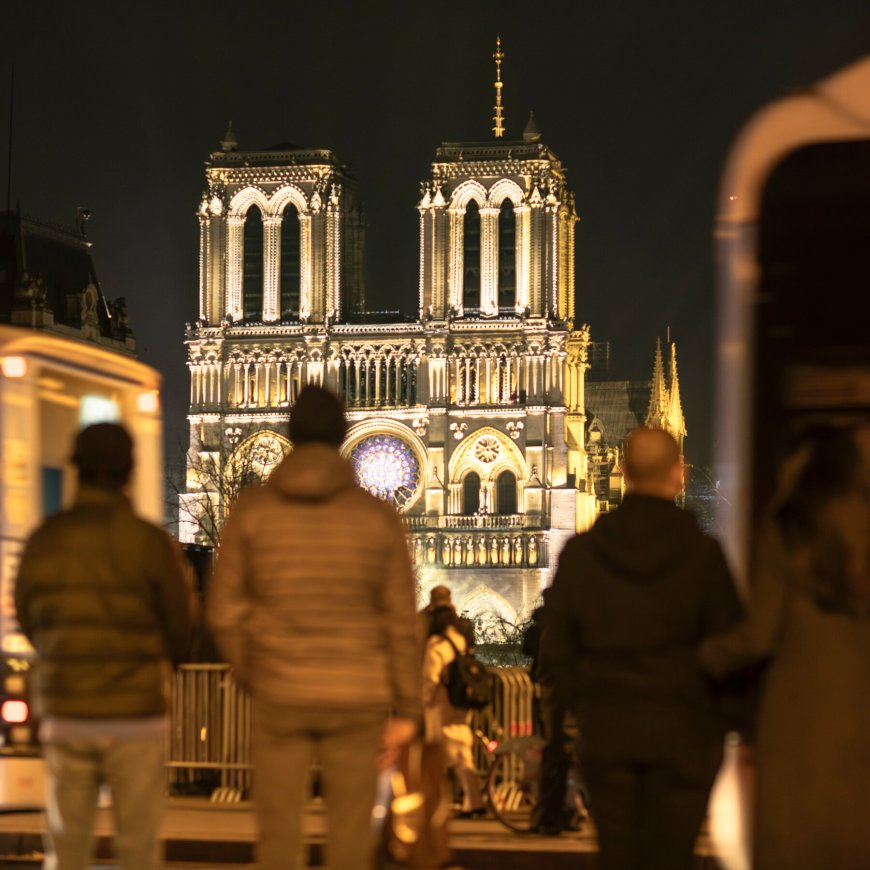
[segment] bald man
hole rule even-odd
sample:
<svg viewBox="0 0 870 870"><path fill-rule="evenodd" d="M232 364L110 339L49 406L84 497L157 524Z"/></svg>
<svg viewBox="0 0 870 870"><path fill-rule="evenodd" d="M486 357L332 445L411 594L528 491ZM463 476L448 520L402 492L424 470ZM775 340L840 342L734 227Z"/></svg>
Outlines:
<svg viewBox="0 0 870 870"><path fill-rule="evenodd" d="M601 516L591 530L572 539L562 552L553 586L547 591L542 653L559 695L575 710L581 725L581 763L599 836L599 870L688 870L694 866L693 848L720 759L726 723L715 693L696 664L696 649L705 636L725 630L738 620L741 609L720 545L700 531L693 517L674 503L683 490L683 468L678 444L666 431L640 427L627 437L622 467L630 488L619 510Z"/></svg>

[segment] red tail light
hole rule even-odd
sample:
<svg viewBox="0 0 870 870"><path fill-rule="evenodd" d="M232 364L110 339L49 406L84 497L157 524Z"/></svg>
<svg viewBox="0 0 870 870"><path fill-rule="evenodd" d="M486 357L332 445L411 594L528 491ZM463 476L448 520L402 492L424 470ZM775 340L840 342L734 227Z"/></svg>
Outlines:
<svg viewBox="0 0 870 870"><path fill-rule="evenodd" d="M20 724L26 722L29 717L29 708L27 703L22 700L18 700L6 699L0 706L0 720L8 724Z"/></svg>

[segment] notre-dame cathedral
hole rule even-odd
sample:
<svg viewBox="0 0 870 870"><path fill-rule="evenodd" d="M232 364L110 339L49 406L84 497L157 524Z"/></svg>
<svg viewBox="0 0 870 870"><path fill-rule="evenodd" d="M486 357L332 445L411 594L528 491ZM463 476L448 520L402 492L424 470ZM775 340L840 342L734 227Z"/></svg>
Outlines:
<svg viewBox="0 0 870 870"><path fill-rule="evenodd" d="M242 150L231 129L206 164L207 188L199 208L199 320L186 333L191 382L187 479L180 512L182 541L209 542L221 522L233 483L265 478L291 446L287 438L288 409L305 383L321 384L337 392L346 403L350 429L343 448L362 486L395 504L404 517L421 593L437 583L450 585L457 608L474 618L518 623L540 599L564 542L622 499L619 446L629 428L645 421L685 436L673 344L667 361L656 351L652 384L586 380L592 351L589 327L575 325L575 204L563 164L547 145L531 118L520 140L505 139L499 75L492 141L441 144L419 198L419 299L416 319L374 323L366 316L363 274L364 216L355 179L332 151L280 145L262 150Z"/></svg>

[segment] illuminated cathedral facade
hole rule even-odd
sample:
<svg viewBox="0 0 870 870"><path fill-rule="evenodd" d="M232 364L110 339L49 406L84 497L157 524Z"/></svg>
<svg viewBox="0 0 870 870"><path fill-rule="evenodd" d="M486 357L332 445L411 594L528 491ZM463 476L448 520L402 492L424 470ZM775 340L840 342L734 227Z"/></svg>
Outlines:
<svg viewBox="0 0 870 870"><path fill-rule="evenodd" d="M531 610L550 581L562 544L622 498L617 456L623 432L602 439L601 428L589 431L584 390L590 343L589 327L575 325L574 232L578 217L564 168L530 121L521 140L442 144L418 199L419 271L417 317L400 322L367 322L362 268L364 220L355 180L332 151L281 146L258 151L241 151L231 130L206 165L207 189L199 208L200 250L199 320L188 327L186 344L191 381L187 480L180 511L182 541L207 542L226 511L228 477L266 478L287 450L288 411L304 384L321 384L345 401L350 430L341 451L353 463L359 484L394 504L403 516L422 595L437 582L450 586L457 608L472 617L516 624Z"/></svg>

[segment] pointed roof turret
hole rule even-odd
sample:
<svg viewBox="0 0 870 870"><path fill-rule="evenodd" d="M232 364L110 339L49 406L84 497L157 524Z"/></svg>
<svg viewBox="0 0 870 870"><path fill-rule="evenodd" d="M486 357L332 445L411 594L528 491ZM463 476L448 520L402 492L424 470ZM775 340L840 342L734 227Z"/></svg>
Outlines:
<svg viewBox="0 0 870 870"><path fill-rule="evenodd" d="M535 120L534 114L531 110L527 124L523 132L523 142L537 142L541 140L542 136L541 132Z"/></svg>
<svg viewBox="0 0 870 870"><path fill-rule="evenodd" d="M669 376L668 383L669 398L667 412L667 428L681 444L683 437L687 434L681 400L677 367L675 342L670 342Z"/></svg>
<svg viewBox="0 0 870 870"><path fill-rule="evenodd" d="M666 384L662 351L661 338L657 337L648 410L645 425L658 428L665 428L669 402L668 388Z"/></svg>
<svg viewBox="0 0 870 870"><path fill-rule="evenodd" d="M232 120L230 121L226 132L220 142L221 147L224 152L228 152L235 151L238 146L238 140L234 133Z"/></svg>

